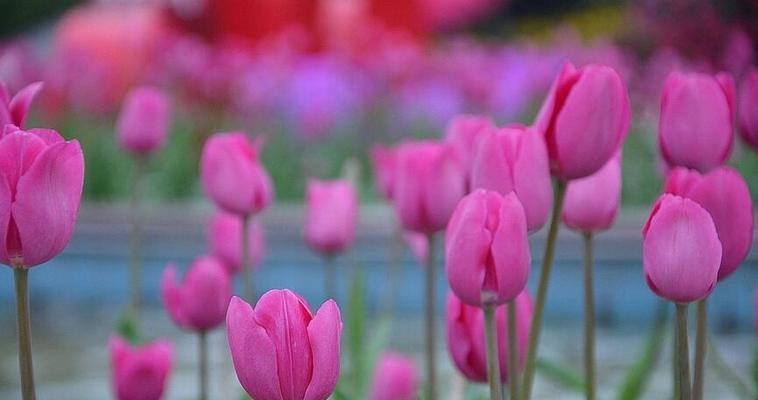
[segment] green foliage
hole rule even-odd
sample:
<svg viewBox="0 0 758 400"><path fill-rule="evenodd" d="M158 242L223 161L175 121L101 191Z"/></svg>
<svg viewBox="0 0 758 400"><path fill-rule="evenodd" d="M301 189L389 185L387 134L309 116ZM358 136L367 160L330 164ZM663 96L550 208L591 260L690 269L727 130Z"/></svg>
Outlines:
<svg viewBox="0 0 758 400"><path fill-rule="evenodd" d="M138 325L136 321L131 315L126 314L120 318L117 323L116 330L119 336L120 336L132 345L136 345L141 343L141 338L139 332Z"/></svg>
<svg viewBox="0 0 758 400"><path fill-rule="evenodd" d="M654 325L652 326L643 350L637 360L628 371L619 390L617 398L621 400L635 400L641 397L652 374L654 367L660 356L661 351L666 334L667 318L667 304L662 300L658 303Z"/></svg>

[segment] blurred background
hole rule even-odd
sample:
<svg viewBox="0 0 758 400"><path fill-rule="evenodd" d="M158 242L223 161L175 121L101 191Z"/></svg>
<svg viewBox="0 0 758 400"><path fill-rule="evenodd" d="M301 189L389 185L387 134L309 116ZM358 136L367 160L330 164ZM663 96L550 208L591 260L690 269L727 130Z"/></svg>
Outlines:
<svg viewBox="0 0 758 400"><path fill-rule="evenodd" d="M391 344L411 352L419 345L422 276L404 245L395 243L392 213L375 192L367 152L373 143L392 144L409 137L442 137L447 122L457 113L491 114L498 123L531 122L552 81L565 60L580 65L596 62L612 65L626 81L633 107L633 124L624 149L622 212L616 228L597 237L598 309L602 323L598 363L609 377L601 381L601 399L633 361L628 349L641 349L657 305L642 279L639 232L650 205L660 192L662 169L655 138L663 79L670 70L727 71L738 80L758 57L758 3L754 0L562 0L113 0L88 2L77 0L0 0L0 77L13 93L34 80L46 84L35 104L29 126L56 127L64 136L81 140L86 160L85 195L75 237L65 254L30 274L40 398L87 400L107 398L107 356L103 346L124 306L127 294L127 211L132 160L118 148L114 134L115 119L126 91L139 84L151 84L166 89L173 101L172 131L166 146L149 161L146 183L145 293L155 331L148 336L165 335L188 341L189 352L182 352L171 398L188 398L194 385L183 388L181 367L194 363L193 342L171 326L160 306L157 289L161 270L169 259L186 265L205 248L205 221L211 210L198 183L198 157L205 138L214 132L240 129L266 138L262 157L276 187L276 205L263 216L267 239L266 256L256 275L257 288L291 287L316 303L321 303L321 261L301 243L302 200L307 177L336 178L346 160L355 158L361 166L359 191L363 202L358 241L349 256L339 259L341 301L347 302L347 287L357 267L366 277L366 307L372 315L391 315L410 329L392 330ZM559 238L558 259L547 307L546 355L569 365L580 360L579 338L581 334L580 237L564 230ZM711 323L723 342L724 358L747 376L754 343L752 290L758 281L758 255L753 250L744 265L713 294ZM0 398L17 397L13 297L10 269L0 270ZM758 199L758 155L736 142L731 164L741 172ZM399 275L393 285L385 278L393 247L401 251ZM545 234L532 237L536 278ZM561 385L546 381L537 390L545 398ZM721 383L709 386L721 399L734 394ZM219 333L217 349L223 349L223 337ZM663 394L668 377L660 378Z"/></svg>

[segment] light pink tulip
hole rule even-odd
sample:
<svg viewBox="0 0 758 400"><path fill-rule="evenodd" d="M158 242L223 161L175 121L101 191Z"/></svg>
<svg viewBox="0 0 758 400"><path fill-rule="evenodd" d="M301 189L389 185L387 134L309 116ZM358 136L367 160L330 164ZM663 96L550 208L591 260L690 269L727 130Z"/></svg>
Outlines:
<svg viewBox="0 0 758 400"><path fill-rule="evenodd" d="M411 231L407 231L403 233L404 239L409 246L412 253L418 263L423 266L427 265L429 254L429 241L426 235Z"/></svg>
<svg viewBox="0 0 758 400"><path fill-rule="evenodd" d="M6 125L0 136L0 216L0 262L13 267L29 268L46 262L60 253L71 239L80 205L84 174L84 159L78 140L66 141L55 131L50 129L34 129L23 131L12 125Z"/></svg>
<svg viewBox="0 0 758 400"><path fill-rule="evenodd" d="M172 319L180 328L201 332L206 332L223 323L232 293L232 285L230 276L219 261L212 257L204 256L195 260L190 266L182 283L177 282L176 267L173 263L168 265L164 271L161 283L161 289L164 305Z"/></svg>
<svg viewBox="0 0 758 400"><path fill-rule="evenodd" d="M739 97L738 114L740 125L740 132L744 141L754 148L758 149L758 68L752 67L746 74L743 80L739 91L740 95Z"/></svg>
<svg viewBox="0 0 758 400"><path fill-rule="evenodd" d="M412 359L402 354L394 352L385 352L379 360L375 368L372 387L369 398L371 400L416 400L418 397L419 383L420 381L419 374Z"/></svg>
<svg viewBox="0 0 758 400"><path fill-rule="evenodd" d="M159 89L147 86L132 89L124 100L117 124L118 143L125 150L136 154L145 155L158 150L163 144L168 133L170 121L170 103L166 95Z"/></svg>
<svg viewBox="0 0 758 400"><path fill-rule="evenodd" d="M450 291L447 298L446 309L446 323L447 345L450 355L456 367L467 379L477 382L487 382L487 373L484 313L481 308L468 305L456 297L454 293ZM520 368L523 367L533 312L533 303L528 293L526 289L516 297L517 317L516 329ZM507 382L509 374L508 357L507 305L498 306L495 312L495 321L498 344L498 357L500 365L501 382Z"/></svg>
<svg viewBox="0 0 758 400"><path fill-rule="evenodd" d="M312 179L308 181L305 206L304 238L309 247L315 251L327 255L332 255L343 251L353 243L358 215L358 198L352 183L348 180L323 181Z"/></svg>
<svg viewBox="0 0 758 400"><path fill-rule="evenodd" d="M303 299L289 290L271 290L261 297L254 309L238 297L233 297L227 313L227 331L234 367L239 381L248 394L256 400L326 400L335 389L340 370L340 347L342 324L339 308L333 300L326 301L314 316Z"/></svg>
<svg viewBox="0 0 758 400"><path fill-rule="evenodd" d="M491 118L486 116L470 115L461 115L452 119L447 127L445 135L445 140L452 145L457 156L463 165L468 179L476 152L478 141L483 133L496 129L495 125Z"/></svg>
<svg viewBox="0 0 758 400"><path fill-rule="evenodd" d="M7 88L4 83L0 80L0 131L2 131L6 125L11 124L21 128L25 127L26 118L32 102L44 84L40 82L33 83L23 88L16 95L11 96Z"/></svg>
<svg viewBox="0 0 758 400"><path fill-rule="evenodd" d="M396 153L394 149L378 145L371 147L370 153L374 174L375 183L377 191L387 200L391 200L393 196L393 185L395 173L396 161Z"/></svg>
<svg viewBox="0 0 758 400"><path fill-rule="evenodd" d="M617 154L596 173L587 177L571 181L568 185L562 212L562 220L569 228L582 232L595 232L609 229L615 221L619 209L621 190L621 156Z"/></svg>
<svg viewBox="0 0 758 400"><path fill-rule="evenodd" d="M120 337L112 336L109 340L112 374L112 385L116 400L160 400L163 396L166 384L172 368L172 345L167 341L161 340L139 347L133 347Z"/></svg>
<svg viewBox="0 0 758 400"><path fill-rule="evenodd" d="M393 202L398 212L402 224L405 229L425 234L429 234L444 230L455 207L465 193L465 175L463 167L455 155L451 146L445 143L430 141L417 141L401 144L397 149L397 159L393 198Z"/></svg>
<svg viewBox="0 0 758 400"><path fill-rule="evenodd" d="M514 192L522 202L526 215L529 232L539 230L546 222L552 206L553 194L548 156L544 140L535 130L519 125L512 125L499 130L492 130L481 133L471 170L471 189L479 188L496 191L503 195Z"/></svg>
<svg viewBox="0 0 758 400"><path fill-rule="evenodd" d="M659 296L676 303L688 303L702 299L709 295L715 286L722 254L722 247L712 219L709 213L697 203L689 199L665 193L656 203L642 232L643 238L643 267L646 280L652 291Z"/></svg>
<svg viewBox="0 0 758 400"><path fill-rule="evenodd" d="M610 67L603 65L590 64L577 70L572 64L567 63L553 84L547 97L540 110L534 125L545 137L553 174L564 181L588 176L596 172L612 157L622 142L629 128L631 113L627 91L622 80L616 71Z"/></svg>
<svg viewBox="0 0 758 400"><path fill-rule="evenodd" d="M665 192L692 199L704 208L711 216L715 225L722 248L722 257L717 279L721 280L732 274L746 257L752 244L754 227L753 206L749 189L741 175L736 171L728 167L719 167L706 174L702 175L696 171L679 167L674 169L669 173L665 186Z"/></svg>
<svg viewBox="0 0 758 400"><path fill-rule="evenodd" d="M734 82L730 75L720 74L713 76L707 74L671 72L665 81L661 100L661 106L659 124L659 145L662 157L671 166L680 166L696 169L701 172L706 172L725 163L730 156L733 139L733 123L735 96Z"/></svg>
<svg viewBox="0 0 758 400"><path fill-rule="evenodd" d="M260 141L251 142L245 133L239 132L213 134L205 143L202 153L200 165L200 175L202 184L206 194L218 207L228 212L240 215L251 215L260 212L270 204L273 196L272 184L269 176L259 159Z"/></svg>
<svg viewBox="0 0 758 400"><path fill-rule="evenodd" d="M528 244L526 219L523 208L517 196L512 193L502 196L496 192L478 189L462 199L456 208L446 232L445 251L445 271L452 290L462 301L473 306L481 306L485 303L502 304L515 298L526 286L529 273L531 258Z"/></svg>
<svg viewBox="0 0 758 400"><path fill-rule="evenodd" d="M241 267L241 244L242 222L240 216L217 210L209 222L207 236L209 253L220 260L230 275L238 273ZM265 253L265 237L263 229L257 219L252 219L248 225L248 251L250 264L253 268L261 263Z"/></svg>

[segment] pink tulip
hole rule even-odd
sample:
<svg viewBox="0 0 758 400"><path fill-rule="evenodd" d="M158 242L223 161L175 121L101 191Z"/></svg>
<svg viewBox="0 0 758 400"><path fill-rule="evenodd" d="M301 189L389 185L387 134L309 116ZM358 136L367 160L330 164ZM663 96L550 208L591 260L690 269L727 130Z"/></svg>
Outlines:
<svg viewBox="0 0 758 400"><path fill-rule="evenodd" d="M447 298L446 309L446 327L448 351L456 367L467 379L478 382L487 382L487 376L484 314L481 308L468 305L456 297L454 293L450 291ZM520 368L524 362L533 312L533 303L528 293L526 289L516 297L517 317L516 329ZM508 339L506 317L508 304L497 307L495 314L495 320L498 342L498 357L500 364L501 381L508 382Z"/></svg>
<svg viewBox="0 0 758 400"><path fill-rule="evenodd" d="M169 98L160 90L153 87L144 86L133 89L125 98L117 123L118 140L121 147L125 150L136 154L145 155L158 150L163 144L168 133L170 118Z"/></svg>
<svg viewBox="0 0 758 400"><path fill-rule="evenodd" d="M420 379L413 360L399 353L391 352L387 352L382 355L377 364L375 369L372 387L369 398L371 400L416 400L418 397L419 383Z"/></svg>
<svg viewBox="0 0 758 400"><path fill-rule="evenodd" d="M406 242L409 246L412 253L418 263L423 266L427 265L429 254L429 241L426 235L411 231L407 231L403 233L403 235Z"/></svg>
<svg viewBox="0 0 758 400"><path fill-rule="evenodd" d="M200 165L201 182L206 193L218 207L228 212L240 215L250 215L258 213L269 205L272 199L273 191L271 180L259 159L260 139L253 143L249 140L246 134L241 132L213 134L205 143L202 153Z"/></svg>
<svg viewBox="0 0 758 400"><path fill-rule="evenodd" d="M451 219L446 233L445 250L445 267L447 278L454 293L465 303L474 306L481 306L485 303L503 304L515 298L526 286L531 260L527 237L527 228L524 210L517 196L512 193L502 196L496 192L479 189L463 198L458 205Z"/></svg>
<svg viewBox="0 0 758 400"><path fill-rule="evenodd" d="M463 167L455 155L451 146L443 143L431 141L417 141L401 144L397 149L397 161L393 197L393 201L403 226L407 230L428 234L444 230L457 203L465 193L465 177Z"/></svg>
<svg viewBox="0 0 758 400"><path fill-rule="evenodd" d="M44 84L40 82L33 83L23 88L15 95L11 97L10 93L4 83L0 80L0 131L2 131L6 125L11 124L19 127L24 128L27 116L32 102Z"/></svg>
<svg viewBox="0 0 758 400"><path fill-rule="evenodd" d="M706 210L692 200L665 193L656 203L642 232L643 238L643 267L647 284L656 295L677 303L687 303L702 299L709 295L715 286L722 254L722 247L711 216Z"/></svg>
<svg viewBox="0 0 758 400"><path fill-rule="evenodd" d="M739 112L740 132L745 142L758 150L758 68L752 67L743 79L740 89L739 106Z"/></svg>
<svg viewBox="0 0 758 400"><path fill-rule="evenodd" d="M391 200L393 196L393 186L396 162L396 152L392 148L376 145L371 148L370 153L375 178L375 182L377 190L386 200Z"/></svg>
<svg viewBox="0 0 758 400"><path fill-rule="evenodd" d="M547 97L540 110L534 125L545 137L553 174L564 181L588 176L599 170L614 154L622 142L629 128L631 113L627 91L618 73L610 67L603 65L590 64L577 70L572 64L567 63L553 84Z"/></svg>
<svg viewBox="0 0 758 400"><path fill-rule="evenodd" d="M139 347L133 347L119 337L113 335L109 340L109 346L111 361L113 390L117 400L160 400L163 396L166 382L170 374L172 366L172 347L169 342L161 340Z"/></svg>
<svg viewBox="0 0 758 400"><path fill-rule="evenodd" d="M352 183L348 180L321 181L310 179L307 187L304 232L305 242L315 251L329 256L343 251L352 244L354 240L358 211L358 198Z"/></svg>
<svg viewBox="0 0 758 400"><path fill-rule="evenodd" d="M303 299L289 290L271 290L261 297L254 309L238 297L233 297L227 313L227 326L228 340L237 377L248 394L256 400L326 400L335 389L340 370L340 347L342 324L339 307L332 299L325 302L314 316Z"/></svg>
<svg viewBox="0 0 758 400"><path fill-rule="evenodd" d="M491 118L485 116L469 115L461 115L452 119L447 127L445 135L445 140L452 145L458 158L462 163L466 171L468 180L471 168L476 152L478 141L482 134L496 128Z"/></svg>
<svg viewBox="0 0 758 400"><path fill-rule="evenodd" d="M587 177L571 181L568 185L562 212L562 220L569 228L583 232L595 232L609 229L615 221L619 209L621 190L621 155L616 155L597 172Z"/></svg>
<svg viewBox="0 0 758 400"><path fill-rule="evenodd" d="M722 248L722 257L717 279L721 280L732 274L746 257L752 244L754 225L752 200L747 184L738 172L728 167L719 167L706 174L702 175L696 171L679 167L674 169L669 173L665 187L665 192L692 199L709 212L715 225Z"/></svg>
<svg viewBox="0 0 758 400"><path fill-rule="evenodd" d="M12 125L7 125L0 136L0 231L0 262L13 267L28 268L44 263L59 254L67 246L73 232L80 203L84 173L84 159L78 140L66 141L55 131L50 129L34 129L23 131Z"/></svg>
<svg viewBox="0 0 758 400"><path fill-rule="evenodd" d="M232 286L231 279L220 262L212 257L204 256L195 260L190 266L183 283L177 282L176 267L173 263L168 265L164 271L161 284L161 289L164 305L172 319L180 328L201 332L205 332L214 328L224 321L228 305L232 295Z"/></svg>
<svg viewBox="0 0 758 400"><path fill-rule="evenodd" d="M733 135L734 95L735 91L733 79L728 74L719 74L714 77L706 74L671 72L665 81L661 102L659 126L659 145L662 157L671 166L682 166L695 169L701 172L706 172L725 163L728 159L732 150Z"/></svg>
<svg viewBox="0 0 758 400"><path fill-rule="evenodd" d="M481 134L471 169L471 187L497 191L503 195L514 192L522 202L526 215L529 232L539 230L546 222L552 206L553 198L549 161L544 139L533 129L518 125L511 125L498 131L492 130Z"/></svg>
<svg viewBox="0 0 758 400"><path fill-rule="evenodd" d="M241 266L241 244L242 222L238 215L228 213L218 209L212 217L209 223L207 237L209 253L222 262L229 275L239 273ZM248 248L250 263L252 267L259 265L265 254L265 240L263 228L257 220L253 219L249 222L248 231L249 244Z"/></svg>

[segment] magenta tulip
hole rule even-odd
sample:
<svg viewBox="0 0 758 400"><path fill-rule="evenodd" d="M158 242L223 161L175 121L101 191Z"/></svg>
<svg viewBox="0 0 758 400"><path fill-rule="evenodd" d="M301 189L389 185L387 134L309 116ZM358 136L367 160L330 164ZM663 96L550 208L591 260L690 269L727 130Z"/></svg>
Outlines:
<svg viewBox="0 0 758 400"><path fill-rule="evenodd" d="M665 193L656 203L642 232L643 238L643 268L648 285L655 294L676 303L687 303L703 299L708 296L716 284L722 253L722 247L713 221L709 213L697 203L689 199Z"/></svg>
<svg viewBox="0 0 758 400"><path fill-rule="evenodd" d="M698 73L689 73L671 72L665 81L661 102L659 126L659 145L662 157L671 166L681 166L695 169L701 172L706 172L725 163L728 159L732 150L733 134L734 96L735 90L732 78L726 74L710 75Z"/></svg>
<svg viewBox="0 0 758 400"><path fill-rule="evenodd" d="M212 257L204 256L195 260L190 266L182 283L177 281L175 264L169 264L164 271L161 284L161 289L164 305L172 319L180 328L201 332L205 332L214 328L224 321L229 302L232 295L232 288L231 279L220 262Z"/></svg>
<svg viewBox="0 0 758 400"><path fill-rule="evenodd" d="M524 210L517 196L512 193L502 196L496 192L479 189L463 198L455 210L446 233L445 250L445 271L452 290L464 303L474 306L481 306L485 304L503 304L515 298L526 287L531 260L527 237L527 228Z"/></svg>
<svg viewBox="0 0 758 400"><path fill-rule="evenodd" d="M225 212L221 210L216 210L209 223L207 232L208 250L211 255L221 261L229 274L235 274L239 272L241 267L241 244L242 222L239 216ZM265 254L265 240L263 228L259 222L255 219L249 222L248 235L249 240L248 251L251 268L259 265Z"/></svg>
<svg viewBox="0 0 758 400"><path fill-rule="evenodd" d="M304 299L289 290L271 290L262 296L254 308L239 298L233 297L227 313L227 326L228 340L237 377L248 394L256 400L326 400L335 389L340 370L340 347L342 324L339 308L333 300L325 301L314 317Z"/></svg>
<svg viewBox="0 0 758 400"><path fill-rule="evenodd" d="M371 148L370 153L374 174L375 183L377 191L387 200L391 200L393 196L393 185L395 173L396 159L396 153L394 149L377 145Z"/></svg>
<svg viewBox="0 0 758 400"><path fill-rule="evenodd" d="M758 68L752 67L743 79L739 92L740 92L738 110L738 114L740 125L740 132L745 142L758 150Z"/></svg>
<svg viewBox="0 0 758 400"><path fill-rule="evenodd" d="M375 368L372 387L369 398L371 400L416 400L418 396L420 377L413 360L399 353L391 352L385 352L379 360Z"/></svg>
<svg viewBox="0 0 758 400"><path fill-rule="evenodd" d="M201 182L206 193L218 207L228 212L244 216L258 213L270 204L273 194L272 184L269 176L259 159L259 150L261 141L251 142L245 133L239 132L213 134L205 143L202 153L200 165Z"/></svg>
<svg viewBox="0 0 758 400"><path fill-rule="evenodd" d="M25 127L26 118L32 102L44 84L40 82L33 83L23 88L16 95L11 96L7 88L4 83L0 80L0 133L5 126L11 124L21 128Z"/></svg>
<svg viewBox="0 0 758 400"><path fill-rule="evenodd" d="M745 181L738 172L728 167L719 167L706 174L702 175L696 171L679 167L671 171L668 176L665 187L665 192L692 199L704 208L711 216L715 225L722 248L722 256L718 276L719 281L725 278L734 272L746 257L751 247L754 229L753 206L749 189Z"/></svg>
<svg viewBox="0 0 758 400"><path fill-rule="evenodd" d="M529 232L539 230L547 221L553 201L553 193L551 183L549 161L544 139L533 129L518 125L512 125L502 129L488 131L481 134L471 171L471 187L497 191L503 195L514 191L522 202L526 215Z"/></svg>
<svg viewBox="0 0 758 400"><path fill-rule="evenodd" d="M354 240L358 211L358 198L352 183L348 180L323 181L312 179L308 181L305 208L304 238L309 247L315 251L327 255L332 255L342 252L352 244Z"/></svg>
<svg viewBox="0 0 758 400"><path fill-rule="evenodd" d="M562 220L569 228L582 232L595 232L609 229L614 222L619 209L621 190L621 155L616 155L595 174L569 182L565 196L562 214Z"/></svg>
<svg viewBox="0 0 758 400"><path fill-rule="evenodd" d="M461 115L452 119L447 127L445 135L445 140L453 146L457 156L465 168L468 180L472 165L476 152L478 141L483 133L496 129L495 125L491 118L486 116L470 115Z"/></svg>
<svg viewBox="0 0 758 400"><path fill-rule="evenodd" d="M0 221L0 262L16 268L28 268L44 263L59 254L66 246L71 238L79 209L84 175L84 159L78 140L66 141L55 131L50 129L33 129L26 131L7 124L0 137Z"/></svg>
<svg viewBox="0 0 758 400"><path fill-rule="evenodd" d="M125 150L135 154L144 155L154 152L162 146L168 133L170 120L170 102L166 95L159 89L147 86L132 89L125 99L117 123L118 140L121 147Z"/></svg>
<svg viewBox="0 0 758 400"><path fill-rule="evenodd" d="M397 149L397 159L395 180L393 192L393 201L404 229L426 234L431 234L445 229L449 219L458 202L465 193L465 182L464 169L450 145L432 141L418 141L401 144Z"/></svg>
<svg viewBox="0 0 758 400"><path fill-rule="evenodd" d="M577 70L572 64L567 63L553 84L547 97L540 110L534 125L545 138L553 174L564 181L588 176L599 170L614 154L622 142L629 128L631 113L627 91L622 80L616 71L608 66L591 64Z"/></svg>
<svg viewBox="0 0 758 400"><path fill-rule="evenodd" d="M133 347L119 337L112 336L109 341L109 346L111 361L113 391L117 400L158 400L162 398L165 390L166 382L170 374L172 365L172 347L169 342L161 340L139 347Z"/></svg>
<svg viewBox="0 0 758 400"><path fill-rule="evenodd" d="M467 379L477 382L487 382L487 374L484 313L481 308L467 305L459 299L450 291L447 298L446 309L446 327L448 351L456 367ZM516 330L519 362L521 367L524 361L533 311L533 303L528 293L525 289L515 299L517 310ZM508 358L506 312L508 305L498 306L495 312L495 323L498 340L498 356L502 382L507 382L509 373Z"/></svg>

